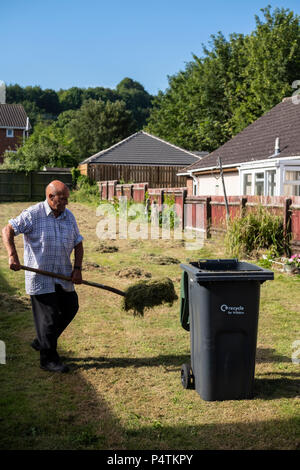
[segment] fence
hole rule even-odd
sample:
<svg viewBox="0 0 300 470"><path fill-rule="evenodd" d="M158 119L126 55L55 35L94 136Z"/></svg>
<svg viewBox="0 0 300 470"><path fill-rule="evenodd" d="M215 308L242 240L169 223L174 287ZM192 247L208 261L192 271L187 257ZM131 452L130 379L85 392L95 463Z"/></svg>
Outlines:
<svg viewBox="0 0 300 470"><path fill-rule="evenodd" d="M177 176L177 174L184 166L163 166L129 165L107 164L85 164L79 166L80 172L95 181L111 181L115 180L119 181L139 183L147 181L150 187L155 188L163 188L186 186L186 176Z"/></svg>
<svg viewBox="0 0 300 470"><path fill-rule="evenodd" d="M293 253L300 249L300 196L294 196L289 197L281 196L268 197L260 196L232 196L227 198L230 218L233 219L254 210L260 205L266 208L274 214L282 217L285 231L290 233L291 237L291 241L290 245ZM206 238L214 234L224 234L226 231L226 210L225 201L223 196L213 196L209 197L197 196L188 196L185 200L185 210L191 213L190 217L187 217L187 227L196 230L201 230ZM192 211L189 206L195 207Z"/></svg>
<svg viewBox="0 0 300 470"><path fill-rule="evenodd" d="M212 235L223 235L226 231L226 210L225 201L223 196L189 196L186 187L175 188L154 188L150 187L149 183L131 184L119 184L118 181L106 181L104 182L98 182L101 199L106 199L111 200L116 197L127 196L128 201L141 202L145 201L146 194L151 205L154 201L160 208L171 197L175 204L176 212L181 221L181 227L201 232L204 238L208 238ZM277 197L251 196L228 196L228 203L229 214L231 219L244 215L261 205L273 213L282 217L284 224L285 231L291 233L291 249L293 252L300 251L300 196L293 196L289 197L281 196Z"/></svg>
<svg viewBox="0 0 300 470"><path fill-rule="evenodd" d="M65 183L71 188L72 183L72 177L70 172L56 171L50 171L30 172L26 174L25 172L14 172L7 170L0 170L0 201L35 201L45 198L45 188L50 182L57 179Z"/></svg>

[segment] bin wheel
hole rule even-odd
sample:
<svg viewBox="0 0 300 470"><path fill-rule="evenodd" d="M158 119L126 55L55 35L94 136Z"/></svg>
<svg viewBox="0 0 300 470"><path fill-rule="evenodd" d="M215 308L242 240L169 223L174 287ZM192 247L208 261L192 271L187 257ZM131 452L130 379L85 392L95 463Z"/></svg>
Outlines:
<svg viewBox="0 0 300 470"><path fill-rule="evenodd" d="M183 364L181 370L181 380L182 384L185 389L194 389L195 387L194 376L190 364Z"/></svg>

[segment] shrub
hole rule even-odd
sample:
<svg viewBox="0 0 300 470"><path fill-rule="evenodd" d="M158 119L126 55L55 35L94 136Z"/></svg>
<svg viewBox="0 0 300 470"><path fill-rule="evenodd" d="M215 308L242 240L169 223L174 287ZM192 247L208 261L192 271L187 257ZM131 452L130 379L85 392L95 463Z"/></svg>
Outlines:
<svg viewBox="0 0 300 470"><path fill-rule="evenodd" d="M85 175L81 175L76 178L76 189L71 192L70 200L73 202L81 202L85 203L87 202L97 206L100 202L99 188L96 182L91 180Z"/></svg>
<svg viewBox="0 0 300 470"><path fill-rule="evenodd" d="M245 216L230 221L225 239L226 250L233 256L238 258L244 256L250 256L256 251L268 249L272 252L273 256L280 256L285 252L288 246L288 240L284 233L283 218L273 214L262 206L259 206L256 211L250 213Z"/></svg>

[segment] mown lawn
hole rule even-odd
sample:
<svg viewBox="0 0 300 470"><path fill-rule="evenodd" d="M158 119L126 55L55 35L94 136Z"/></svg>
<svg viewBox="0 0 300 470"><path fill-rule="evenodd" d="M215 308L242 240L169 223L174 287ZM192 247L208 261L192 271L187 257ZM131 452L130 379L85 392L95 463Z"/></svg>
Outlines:
<svg viewBox="0 0 300 470"><path fill-rule="evenodd" d="M275 271L275 280L262 284L255 385L255 397L251 400L212 402L204 402L195 390L183 390L180 379L181 364L189 361L190 353L189 333L182 329L179 319L179 299L172 307L165 305L145 312L144 318L134 316L121 310L121 297L106 291L86 286L77 286L80 303L80 309L75 319L59 340L59 352L72 369L69 374L54 375L40 370L38 354L29 345L35 334L30 305L24 290L24 272L14 273L8 269L6 253L1 243L0 259L0 339L6 343L8 361L0 366L1 395L0 400L0 449L7 449L192 449L300 449L299 397L299 364L292 362L293 343L299 339L300 276L291 276ZM223 257L222 241L211 241L198 251L187 251L180 240L119 240L105 242L110 251L106 253L96 235L96 226L99 220L93 207L72 202L69 207L76 216L84 238L85 254L83 278L122 289L151 273L152 277L170 276L179 295L181 270L178 263L203 257ZM0 203L0 227L31 203ZM165 256L174 258L174 264L159 264ZM17 246L22 254L22 237L17 237Z"/></svg>

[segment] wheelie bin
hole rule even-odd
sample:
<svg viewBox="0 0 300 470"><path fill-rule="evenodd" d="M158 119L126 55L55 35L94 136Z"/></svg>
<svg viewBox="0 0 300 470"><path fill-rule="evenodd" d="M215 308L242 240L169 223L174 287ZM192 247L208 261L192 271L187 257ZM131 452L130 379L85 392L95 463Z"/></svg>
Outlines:
<svg viewBox="0 0 300 470"><path fill-rule="evenodd" d="M261 267L234 259L218 259L216 260L201 260L180 265L182 270L181 289L181 326L190 332L191 363L183 364L181 371L182 384L184 388L195 388L202 399L208 401L243 399L253 398L254 379L260 293L260 286L263 282L274 279L274 273Z"/></svg>

